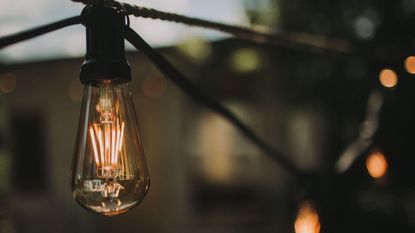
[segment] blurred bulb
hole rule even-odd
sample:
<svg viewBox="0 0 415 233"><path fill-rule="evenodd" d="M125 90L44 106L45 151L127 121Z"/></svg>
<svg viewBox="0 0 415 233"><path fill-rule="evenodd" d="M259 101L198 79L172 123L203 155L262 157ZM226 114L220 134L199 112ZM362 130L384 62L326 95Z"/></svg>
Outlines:
<svg viewBox="0 0 415 233"><path fill-rule="evenodd" d="M366 167L371 177L375 179L378 179L382 177L386 174L388 168L388 164L386 158L382 153L378 151L373 151L368 157L366 161Z"/></svg>
<svg viewBox="0 0 415 233"><path fill-rule="evenodd" d="M398 83L398 77L395 71L394 71L390 69L384 69L380 72L379 76L379 80L383 86L387 88L391 88L395 87Z"/></svg>
<svg viewBox="0 0 415 233"><path fill-rule="evenodd" d="M295 233L319 233L321 227L318 214L314 207L309 201L304 201L306 202L301 203L299 207L299 209L295 223L294 222Z"/></svg>
<svg viewBox="0 0 415 233"><path fill-rule="evenodd" d="M415 74L415 56L410 56L406 58L405 63L405 67L408 73L413 74Z"/></svg>
<svg viewBox="0 0 415 233"><path fill-rule="evenodd" d="M126 212L140 202L148 190L150 181L134 108L128 83L116 84L109 80L105 80L92 84L86 84L85 89L79 125L78 139L75 150L73 167L72 188L73 195L77 202L87 209L105 215L114 215Z"/></svg>

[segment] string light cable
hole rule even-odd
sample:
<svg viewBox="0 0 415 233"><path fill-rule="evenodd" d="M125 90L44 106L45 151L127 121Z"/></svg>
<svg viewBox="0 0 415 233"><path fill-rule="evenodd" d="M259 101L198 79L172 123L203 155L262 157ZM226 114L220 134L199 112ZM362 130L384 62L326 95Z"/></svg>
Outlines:
<svg viewBox="0 0 415 233"><path fill-rule="evenodd" d="M167 12L126 3L109 0L108 3L119 4L125 9L126 14L135 16L136 17L153 19L184 24L190 26L200 27L223 32L232 35L237 38L246 40L261 44L270 44L301 50L309 50L315 52L322 52L324 51L344 54L345 53L350 53L354 51L353 45L348 41L343 39L326 37L312 34L286 31L277 33L271 33L264 30L263 31L255 30L244 27L215 22L210 21L174 13ZM87 5L101 1L99 0L71 0L75 2L80 2Z"/></svg>
<svg viewBox="0 0 415 233"><path fill-rule="evenodd" d="M284 31L277 33L272 33L265 31L254 30L244 27L209 21L201 19L163 11L111 0L71 0L74 2L79 2L86 5L101 4L110 4L120 6L122 7L127 15L132 15L136 17L172 22L219 31L235 36L237 38L250 41L261 44L271 44L294 49L303 50L308 50L314 52L330 52L343 54L347 53L351 53L355 50L353 45L347 40L336 38L330 38L323 36L299 32L290 32ZM32 29L39 34L37 36L51 31L45 32L39 29ZM0 40L0 48L7 46L3 40L4 38ZM18 42L23 40L15 40L15 38L7 38L9 41ZM30 34L24 39L30 39L32 34Z"/></svg>
<svg viewBox="0 0 415 233"><path fill-rule="evenodd" d="M26 40L34 38L38 36L64 28L73 25L80 24L81 22L81 16L75 16L73 17L72 17L55 22L34 28L7 36L0 38L0 49Z"/></svg>

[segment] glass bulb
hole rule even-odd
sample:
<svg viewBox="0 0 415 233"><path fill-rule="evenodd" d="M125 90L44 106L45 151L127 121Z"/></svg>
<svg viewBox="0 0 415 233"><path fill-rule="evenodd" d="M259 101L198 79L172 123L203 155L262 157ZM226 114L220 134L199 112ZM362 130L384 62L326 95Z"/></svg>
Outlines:
<svg viewBox="0 0 415 233"><path fill-rule="evenodd" d="M77 202L87 209L105 215L114 215L126 212L138 204L143 198L148 190L150 181L142 144L130 90L128 83L118 84L114 83L110 80L103 80L96 84L86 84L85 89L79 125L78 137L75 148L72 175L72 189L73 195Z"/></svg>

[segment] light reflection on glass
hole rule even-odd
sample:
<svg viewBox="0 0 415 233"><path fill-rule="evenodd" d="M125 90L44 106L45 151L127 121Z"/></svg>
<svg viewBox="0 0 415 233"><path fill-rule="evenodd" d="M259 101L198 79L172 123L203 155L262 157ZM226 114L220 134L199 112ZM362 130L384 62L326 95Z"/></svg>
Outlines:
<svg viewBox="0 0 415 233"><path fill-rule="evenodd" d="M385 156L379 151L373 151L368 157L366 161L366 167L370 176L375 179L378 179L383 177L386 173L388 168L388 164Z"/></svg>

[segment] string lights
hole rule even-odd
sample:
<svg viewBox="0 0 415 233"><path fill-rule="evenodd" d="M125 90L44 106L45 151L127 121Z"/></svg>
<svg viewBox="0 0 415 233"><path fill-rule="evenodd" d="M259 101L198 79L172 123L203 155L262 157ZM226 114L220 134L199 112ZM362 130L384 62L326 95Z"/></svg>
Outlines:
<svg viewBox="0 0 415 233"><path fill-rule="evenodd" d="M86 27L87 51L86 58L81 67L80 80L86 86L83 100L73 165L72 188L74 198L83 206L89 210L106 215L116 215L127 211L139 203L145 195L149 187L150 181L145 159L130 89L129 84L131 77L131 70L125 58L124 35L126 25L124 12L120 8L100 4L87 6L82 13L83 23Z"/></svg>
<svg viewBox="0 0 415 233"><path fill-rule="evenodd" d="M379 179L385 176L387 172L388 168L388 164L386 158L384 154L378 150L373 150L369 155L366 160L366 167L368 172L371 177L375 179Z"/></svg>
<svg viewBox="0 0 415 233"><path fill-rule="evenodd" d="M0 48L69 26L82 23L86 26L87 44L86 59L81 68L81 82L86 85L79 124L78 138L74 155L72 186L73 195L77 202L89 210L106 215L116 215L127 211L139 203L144 197L149 187L150 181L134 108L128 83L131 79L130 67L125 59L124 38L149 58L162 73L194 100L225 117L248 139L261 149L290 174L298 184L302 184L302 172L285 155L268 144L229 110L196 87L161 55L144 41L128 24L128 15L164 20L223 31L242 39L294 48L310 48L314 50L325 50L338 53L351 53L354 47L347 41L302 34L286 33L274 34L254 31L249 29L202 20L113 1L81 0L73 0L87 5L81 16L73 17L37 28L5 37L0 39ZM367 131L361 133L358 140L340 158L336 168L339 173L344 173L362 152L372 145L372 139L377 130L379 113L384 98L375 92L369 101L367 119L372 125L366 126ZM315 207L308 202L300 205L295 227L297 233L320 232L320 219ZM387 161L383 154L376 152L368 157L366 164L369 173L374 179L384 176L387 170ZM379 76L379 80L384 87L393 88L399 83L396 73L390 69L384 69ZM405 62L408 73L414 73L415 59L410 56Z"/></svg>
<svg viewBox="0 0 415 233"><path fill-rule="evenodd" d="M314 205L309 201L304 201L300 203L298 211L296 221L295 219L294 225L295 233L320 233L321 226L319 216Z"/></svg>

